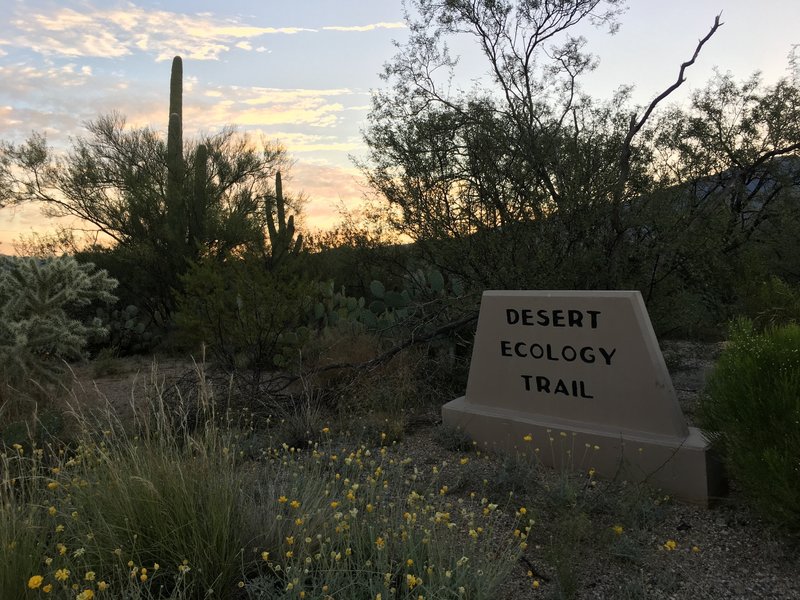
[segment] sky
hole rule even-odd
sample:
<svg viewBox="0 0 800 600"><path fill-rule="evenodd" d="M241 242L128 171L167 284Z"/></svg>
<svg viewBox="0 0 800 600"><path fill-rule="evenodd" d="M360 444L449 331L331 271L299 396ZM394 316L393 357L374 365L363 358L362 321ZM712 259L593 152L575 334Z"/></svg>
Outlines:
<svg viewBox="0 0 800 600"><path fill-rule="evenodd" d="M309 229L321 229L336 223L340 206L356 208L365 192L352 158L366 155L361 133L365 126L372 92L386 85L379 77L382 65L396 53L394 42L404 42L408 35L401 0L225 0L0 0L0 141L21 142L33 131L43 132L57 150L84 133L83 123L116 110L126 116L129 124L166 132L170 66L173 55L184 57L184 136L215 132L228 123L257 137L282 142L295 162L283 187L308 197L303 223ZM630 0L616 35L586 27L579 32L588 38L587 48L599 57L599 68L583 81L585 92L606 99L621 85L634 85L634 101L643 105L674 81L681 62L689 58L720 12L724 24L706 46L674 99L685 102L693 88L701 87L717 69L744 78L759 70L768 83L788 74L788 54L800 41L800 0L763 0L756 5L750 0ZM0 209L0 253L12 253L14 239L54 228L36 207ZM459 40L453 47L464 55L455 84L467 87L487 69L467 40Z"/></svg>

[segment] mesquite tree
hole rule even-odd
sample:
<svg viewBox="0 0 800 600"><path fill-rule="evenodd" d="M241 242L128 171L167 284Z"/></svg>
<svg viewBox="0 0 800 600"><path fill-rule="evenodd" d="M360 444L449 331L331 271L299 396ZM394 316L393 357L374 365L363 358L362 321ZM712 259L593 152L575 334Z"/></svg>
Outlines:
<svg viewBox="0 0 800 600"><path fill-rule="evenodd" d="M769 232L774 238L794 222L791 198L796 198L798 161L789 160L800 148L797 80L785 80L774 86L718 80L696 94L688 108L669 108L665 104L723 24L718 17L677 69L677 79L665 74L665 89L644 106L632 106L629 87L623 87L607 102L583 94L580 79L597 65L575 28L589 24L616 27L620 0L558 0L550 3L525 0L408 0L410 37L387 64L382 75L388 86L375 94L365 140L371 152L361 169L386 205L385 217L445 270L457 274L476 288L634 288L674 309L688 289L701 305L730 300L730 275L739 269L740 251ZM462 61L449 50L467 39L483 61L484 75L475 79L475 57Z"/></svg>

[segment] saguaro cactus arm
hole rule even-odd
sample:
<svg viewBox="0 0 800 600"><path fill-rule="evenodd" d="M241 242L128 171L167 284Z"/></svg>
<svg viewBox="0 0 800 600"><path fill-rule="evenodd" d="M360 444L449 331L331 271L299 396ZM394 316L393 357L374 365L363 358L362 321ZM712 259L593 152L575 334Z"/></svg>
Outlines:
<svg viewBox="0 0 800 600"><path fill-rule="evenodd" d="M275 185L275 198L268 198L265 207L268 233L270 242L271 263L276 264L288 254L297 254L301 251L303 238L301 233L295 238L294 215L286 217L285 202L282 190L281 174L277 171Z"/></svg>

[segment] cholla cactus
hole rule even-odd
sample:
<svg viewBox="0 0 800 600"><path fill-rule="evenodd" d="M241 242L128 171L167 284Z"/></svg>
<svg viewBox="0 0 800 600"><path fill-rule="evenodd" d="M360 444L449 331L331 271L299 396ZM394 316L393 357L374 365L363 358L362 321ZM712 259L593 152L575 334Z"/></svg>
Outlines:
<svg viewBox="0 0 800 600"><path fill-rule="evenodd" d="M44 261L31 258L5 258L0 264L0 378L4 384L18 385L31 379L44 383L53 381L62 373L62 361L79 358L90 336L102 336L107 333L97 318L85 324L68 312L97 301L109 304L117 301L111 292L117 285L117 281L109 277L105 270L95 271L93 264L79 264L74 258L64 257Z"/></svg>

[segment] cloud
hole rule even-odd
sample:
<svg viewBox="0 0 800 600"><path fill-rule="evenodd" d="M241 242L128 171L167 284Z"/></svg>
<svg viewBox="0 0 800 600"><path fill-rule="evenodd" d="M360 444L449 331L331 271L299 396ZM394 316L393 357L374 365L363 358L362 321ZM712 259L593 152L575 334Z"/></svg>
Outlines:
<svg viewBox="0 0 800 600"><path fill-rule="evenodd" d="M252 40L269 35L293 35L320 31L365 32L381 29L398 29L407 27L402 21L373 23L362 25L338 25L313 28L288 26L284 27L265 27L230 19L224 20L208 12L192 14L142 8L131 3L121 8L106 8L86 3L78 10L66 7L35 10L31 11L18 2L19 9L8 19L11 30L8 38L0 41L0 45L7 44L28 49L45 56L90 57L117 58L139 52L154 54L157 60L167 60L178 54L186 58L197 60L216 60L224 53L235 47L249 52L254 49ZM267 49L259 44L254 50L261 53Z"/></svg>
<svg viewBox="0 0 800 600"><path fill-rule="evenodd" d="M372 31L378 29L396 29L405 28L406 24L401 21L396 22L381 22L372 24L357 26L325 26L320 29L328 31L355 32L361 32Z"/></svg>
<svg viewBox="0 0 800 600"><path fill-rule="evenodd" d="M302 222L306 229L328 229L341 220L340 209L343 206L349 209L355 208L360 205L367 190L359 181L359 172L353 168L320 165L298 160L290 171L284 188L291 192L301 192L310 200L304 210Z"/></svg>
<svg viewBox="0 0 800 600"><path fill-rule="evenodd" d="M0 113L0 137L7 141L22 141L33 131L46 131L51 142L56 146L66 146L68 135L81 135L84 122L115 110L127 115L134 121L143 109L151 113L150 107L165 106L166 83L160 81L132 83L136 90L136 94L130 94L128 83L119 76L97 77L90 66L75 61L60 65L46 64L35 66L30 64L4 62L0 64L0 103L14 109Z"/></svg>
<svg viewBox="0 0 800 600"><path fill-rule="evenodd" d="M256 128L270 128L289 125L297 127L305 126L327 128L336 125L347 107L347 98L356 93L346 88L324 89L287 89L232 86L206 90L197 98L192 97L184 100L185 123L198 130L213 128L222 123L232 123L249 130Z"/></svg>
<svg viewBox="0 0 800 600"><path fill-rule="evenodd" d="M156 60L167 60L178 54L193 60L216 60L224 52L236 47L246 50L252 49L249 39L278 34L291 35L318 30L298 27L260 27L231 21L222 22L208 14L191 15L161 10L146 10L131 4L123 9L105 9L89 7L82 12L67 8L14 16L8 21L15 31L6 42L25 48L46 56L56 55L74 57L97 57L118 58L138 51L157 55Z"/></svg>
<svg viewBox="0 0 800 600"><path fill-rule="evenodd" d="M351 153L362 149L363 145L360 139L343 139L335 135L319 135L281 130L268 132L263 129L251 129L250 133L256 136L263 137L269 140L276 140L288 149L292 155L305 153L328 152L340 152Z"/></svg>

